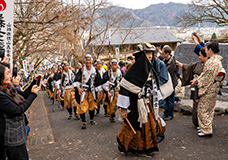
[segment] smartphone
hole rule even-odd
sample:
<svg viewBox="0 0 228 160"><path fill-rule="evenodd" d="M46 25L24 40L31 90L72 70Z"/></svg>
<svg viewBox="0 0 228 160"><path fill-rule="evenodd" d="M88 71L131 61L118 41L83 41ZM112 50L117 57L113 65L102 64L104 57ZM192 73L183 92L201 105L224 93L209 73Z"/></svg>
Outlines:
<svg viewBox="0 0 228 160"><path fill-rule="evenodd" d="M36 84L38 86L40 86L41 76L39 76L37 81Z"/></svg>
<svg viewBox="0 0 228 160"><path fill-rule="evenodd" d="M17 71L18 73L17 68L18 67L14 67L13 70L13 77L17 77Z"/></svg>
<svg viewBox="0 0 228 160"><path fill-rule="evenodd" d="M5 56L5 49L0 49L0 57L2 61Z"/></svg>
<svg viewBox="0 0 228 160"><path fill-rule="evenodd" d="M192 35L196 36L196 33L194 32L193 31Z"/></svg>

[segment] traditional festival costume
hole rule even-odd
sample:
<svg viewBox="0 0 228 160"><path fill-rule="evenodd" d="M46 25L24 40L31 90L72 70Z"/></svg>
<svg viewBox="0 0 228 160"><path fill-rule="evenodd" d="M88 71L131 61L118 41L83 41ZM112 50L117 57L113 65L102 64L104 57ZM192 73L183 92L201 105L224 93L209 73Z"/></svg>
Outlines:
<svg viewBox="0 0 228 160"><path fill-rule="evenodd" d="M87 128L86 127L86 119L85 114L87 110L89 110L90 120L90 124L93 125L95 124L94 120L93 120L95 112L95 111L98 107L97 106L97 101L96 103L97 97L97 92L98 92L102 91L101 82L102 82L101 79L100 75L96 68L92 66L90 70L87 69L85 65L83 68L83 74L82 76L82 68L78 71L75 84L75 87L80 88L81 86L81 81L83 75L83 78L83 91L81 97L80 96L77 89L76 92L75 97L78 104L80 104L77 108L78 115L79 113L83 123L82 128L83 129ZM80 98L81 100L81 105L80 102Z"/></svg>
<svg viewBox="0 0 228 160"><path fill-rule="evenodd" d="M58 92L58 89L60 89L60 83L62 75L62 71L58 70L54 75L53 80L54 78L55 89L55 93L57 97L58 102L62 105L62 108L64 108L64 99L62 93L61 96Z"/></svg>
<svg viewBox="0 0 228 160"><path fill-rule="evenodd" d="M135 135L129 125L125 119L123 123L120 131L117 137L118 149L126 154L129 152L146 155L152 156L152 151L158 151L158 148L156 140L156 121L158 118L158 101L161 97L158 93L159 88L156 67L155 59L153 57L152 63L147 59L145 51L142 45L138 45L138 51L135 55L136 62L133 64L120 83L120 90L118 99L117 106L123 109L127 109L127 118L133 127L136 132ZM155 47L149 50L155 51Z"/></svg>
<svg viewBox="0 0 228 160"><path fill-rule="evenodd" d="M78 104L77 103L75 99L74 83L75 81L76 76L74 72L73 72L69 69L67 73L64 69L62 72L62 78L58 81L60 81L62 87L63 93L62 92L64 99L64 108L66 108L69 114L69 118L67 119L71 119L72 117L72 106L74 110L75 118L77 120L79 120L79 118L76 112ZM70 65L67 63L63 63L63 67L65 65Z"/></svg>
<svg viewBox="0 0 228 160"><path fill-rule="evenodd" d="M54 100L54 82L53 77L54 75L51 71L51 73L47 75L47 80L46 78L47 84L46 92L48 93L49 97L53 102Z"/></svg>
<svg viewBox="0 0 228 160"><path fill-rule="evenodd" d="M104 74L103 82L103 88L105 92L105 100L104 105L108 106L107 107L107 112L108 112L110 116L110 120L113 124L115 121L115 113L117 109L117 101L120 88L119 84L123 76L121 70L117 68L116 72L112 72L114 71L111 69ZM108 96L108 92L112 93L111 94L111 99L109 100ZM117 63L117 61L115 60L111 62L111 66L114 63L118 64ZM110 79L109 77L110 75Z"/></svg>
<svg viewBox="0 0 228 160"><path fill-rule="evenodd" d="M96 114L98 117L100 110L100 104L101 106L104 102L106 96L103 90L102 90L100 94L101 94L100 97L97 98L97 103L98 109L96 110ZM103 82L103 77L106 71L105 69L101 67L99 71L98 69L98 71L101 77L101 78ZM105 113L106 116L107 113L107 106L105 105L103 105ZM97 61L95 64L96 65L98 63L102 63L102 61L98 60Z"/></svg>

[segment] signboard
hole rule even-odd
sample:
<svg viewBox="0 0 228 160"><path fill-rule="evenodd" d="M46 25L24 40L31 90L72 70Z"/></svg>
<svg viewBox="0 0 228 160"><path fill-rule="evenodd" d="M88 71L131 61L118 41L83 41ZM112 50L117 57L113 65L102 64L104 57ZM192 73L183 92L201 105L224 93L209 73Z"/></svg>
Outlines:
<svg viewBox="0 0 228 160"><path fill-rule="evenodd" d="M14 7L14 0L0 0L0 49L4 49L5 51L5 57L6 55L9 59L9 63L13 66L13 31Z"/></svg>
<svg viewBox="0 0 228 160"><path fill-rule="evenodd" d="M121 46L117 45L116 44L115 49L117 61L118 63L120 60L120 47Z"/></svg>

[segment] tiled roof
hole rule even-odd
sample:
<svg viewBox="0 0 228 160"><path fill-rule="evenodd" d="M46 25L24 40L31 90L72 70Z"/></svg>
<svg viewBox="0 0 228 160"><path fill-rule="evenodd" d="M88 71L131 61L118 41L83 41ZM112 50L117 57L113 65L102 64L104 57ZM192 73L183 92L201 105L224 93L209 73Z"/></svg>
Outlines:
<svg viewBox="0 0 228 160"><path fill-rule="evenodd" d="M159 28L135 28L130 30L128 29L120 29L115 32L114 33L114 29L110 29L111 37L111 43L112 45L131 44L138 44L142 42L157 43L179 42L180 42L184 41L183 40L174 36L167 28L163 28L157 27ZM104 45L108 45L109 44L108 35L107 33L107 37L105 42ZM97 42L98 41L97 45L101 45L101 42L100 44L98 39ZM97 39L104 36L103 34Z"/></svg>

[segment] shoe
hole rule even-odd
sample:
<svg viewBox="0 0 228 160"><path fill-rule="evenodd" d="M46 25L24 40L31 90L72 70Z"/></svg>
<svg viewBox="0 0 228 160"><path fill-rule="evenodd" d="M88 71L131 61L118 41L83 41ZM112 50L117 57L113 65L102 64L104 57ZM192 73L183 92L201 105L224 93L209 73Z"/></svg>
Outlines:
<svg viewBox="0 0 228 160"><path fill-rule="evenodd" d="M71 120L72 119L72 115L71 114L68 118L68 120Z"/></svg>
<svg viewBox="0 0 228 160"><path fill-rule="evenodd" d="M163 139L164 141L164 135L162 136L157 136L157 143L160 143Z"/></svg>
<svg viewBox="0 0 228 160"><path fill-rule="evenodd" d="M74 119L76 120L80 120L79 116L77 115L75 115Z"/></svg>
<svg viewBox="0 0 228 160"><path fill-rule="evenodd" d="M154 154L152 153L141 153L143 154L139 153L136 153L137 156L141 157L145 157L150 158L154 156Z"/></svg>
<svg viewBox="0 0 228 160"><path fill-rule="evenodd" d="M86 123L83 123L81 127L81 129L86 129Z"/></svg>
<svg viewBox="0 0 228 160"><path fill-rule="evenodd" d="M107 113L103 114L106 116L104 117L109 117L109 114Z"/></svg>
<svg viewBox="0 0 228 160"><path fill-rule="evenodd" d="M90 120L90 123L91 125L95 125L95 121L94 120Z"/></svg>
<svg viewBox="0 0 228 160"><path fill-rule="evenodd" d="M99 112L98 111L95 115L95 117L98 117L99 116Z"/></svg>
<svg viewBox="0 0 228 160"><path fill-rule="evenodd" d="M115 123L116 122L114 118L111 118L109 119L111 123Z"/></svg>
<svg viewBox="0 0 228 160"><path fill-rule="evenodd" d="M118 150L123 153L124 153L124 149L119 145L118 146Z"/></svg>
<svg viewBox="0 0 228 160"><path fill-rule="evenodd" d="M198 135L200 137L212 137L212 134L206 134L199 132Z"/></svg>
<svg viewBox="0 0 228 160"><path fill-rule="evenodd" d="M163 114L162 119L163 119L167 117L169 117L164 115Z"/></svg>
<svg viewBox="0 0 228 160"><path fill-rule="evenodd" d="M173 117L169 116L162 119L165 121L168 121L173 119Z"/></svg>

